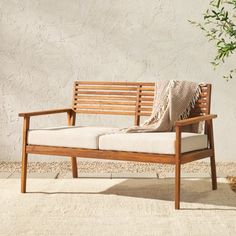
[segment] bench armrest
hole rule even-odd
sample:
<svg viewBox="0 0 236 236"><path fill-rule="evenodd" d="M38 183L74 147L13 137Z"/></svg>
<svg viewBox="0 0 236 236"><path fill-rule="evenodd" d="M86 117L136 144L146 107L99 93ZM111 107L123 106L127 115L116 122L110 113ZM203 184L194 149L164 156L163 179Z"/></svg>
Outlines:
<svg viewBox="0 0 236 236"><path fill-rule="evenodd" d="M200 116L195 117L181 120L175 122L175 126L181 127L184 126L191 124L200 123L198 122L204 121L211 120L217 117L217 115L211 114L210 115L206 115Z"/></svg>
<svg viewBox="0 0 236 236"><path fill-rule="evenodd" d="M28 117L35 116L46 115L60 113L72 112L73 110L70 108L66 108L64 109L57 109L51 110L41 111L31 112L23 113L19 113L19 117Z"/></svg>

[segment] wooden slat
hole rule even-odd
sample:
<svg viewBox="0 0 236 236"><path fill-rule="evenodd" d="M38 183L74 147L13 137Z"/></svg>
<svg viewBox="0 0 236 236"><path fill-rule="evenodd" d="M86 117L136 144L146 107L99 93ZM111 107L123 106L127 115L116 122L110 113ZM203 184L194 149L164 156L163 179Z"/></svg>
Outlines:
<svg viewBox="0 0 236 236"><path fill-rule="evenodd" d="M75 103L76 104L94 104L109 105L126 105L135 106L136 102L135 101L131 102L133 101L114 101L110 100L104 101L95 100L97 101L89 100L80 100Z"/></svg>
<svg viewBox="0 0 236 236"><path fill-rule="evenodd" d="M122 90L135 91L137 90L137 86L135 87L128 86L124 87L123 85L123 87L103 85L104 86L85 86L77 85L75 88L78 90ZM142 87L141 91L154 91L154 87Z"/></svg>
<svg viewBox="0 0 236 236"><path fill-rule="evenodd" d="M142 102L141 100L141 106L151 106L152 108L153 104L152 102Z"/></svg>
<svg viewBox="0 0 236 236"><path fill-rule="evenodd" d="M80 109L78 110L74 109L75 111L75 112L83 114L99 114L114 115L134 115L135 113L136 112L132 112L118 111L110 111L94 110L84 110Z"/></svg>
<svg viewBox="0 0 236 236"><path fill-rule="evenodd" d="M153 91L154 93L155 89L154 87L146 87L142 86L141 89L141 91Z"/></svg>
<svg viewBox="0 0 236 236"><path fill-rule="evenodd" d="M139 111L150 111L151 113L152 109L152 108L143 107L139 107Z"/></svg>
<svg viewBox="0 0 236 236"><path fill-rule="evenodd" d="M197 101L195 104L195 106L201 105L202 106L206 106L207 108L208 104L205 102L201 102Z"/></svg>
<svg viewBox="0 0 236 236"><path fill-rule="evenodd" d="M155 83L151 82L109 82L93 81L75 81L76 85L104 85L118 85L133 86L137 86L141 84L143 86L154 86Z"/></svg>
<svg viewBox="0 0 236 236"><path fill-rule="evenodd" d="M139 116L150 116L151 114L151 112L139 112L139 114L138 112Z"/></svg>
<svg viewBox="0 0 236 236"><path fill-rule="evenodd" d="M113 92L105 91L76 91L75 94L88 94L103 95L125 95L132 96L136 96L136 92L123 92L111 91Z"/></svg>
<svg viewBox="0 0 236 236"><path fill-rule="evenodd" d="M134 152L114 151L107 150L85 149L78 148L56 147L46 146L32 145L27 145L26 149L27 153L46 155L72 156L76 156L88 158L92 158L107 159L116 160L135 161L144 162L159 163L163 163L174 164L174 156L172 155L159 154L145 153Z"/></svg>
<svg viewBox="0 0 236 236"><path fill-rule="evenodd" d="M197 117L200 116L206 115L206 113L204 112L199 112L201 113L197 112L191 112L189 116L191 118Z"/></svg>
<svg viewBox="0 0 236 236"><path fill-rule="evenodd" d="M191 152L185 154L185 153L181 155L181 164L183 164L197 160L212 156L213 154L213 150L211 149L202 149L204 150L200 150Z"/></svg>
<svg viewBox="0 0 236 236"><path fill-rule="evenodd" d="M109 110L130 111L135 109L134 105L133 107L128 106L130 107L124 106L114 106L98 105L100 106L92 105L93 106L89 105L90 106L84 105L75 105L74 108L76 108L78 110L82 109L101 110L106 110L110 111Z"/></svg>
<svg viewBox="0 0 236 236"><path fill-rule="evenodd" d="M201 98L206 98L207 97L207 93L201 93L201 97L200 95Z"/></svg>
<svg viewBox="0 0 236 236"><path fill-rule="evenodd" d="M81 85L75 87L77 88L75 89L80 90L122 90L135 91L138 89L135 87L131 87L125 86L127 87L110 86L79 86Z"/></svg>
<svg viewBox="0 0 236 236"><path fill-rule="evenodd" d="M208 89L207 85L200 85L202 91L207 90L208 90Z"/></svg>
<svg viewBox="0 0 236 236"><path fill-rule="evenodd" d="M196 103L195 108L204 108L202 109L206 108L205 109L207 108L207 104L201 103Z"/></svg>
<svg viewBox="0 0 236 236"><path fill-rule="evenodd" d="M206 103L207 102L206 98L202 98L200 97L197 102L198 103Z"/></svg>
<svg viewBox="0 0 236 236"><path fill-rule="evenodd" d="M141 92L141 96L143 97L144 96L150 96L154 97L154 93L150 92Z"/></svg>
<svg viewBox="0 0 236 236"><path fill-rule="evenodd" d="M100 100L123 100L132 101L136 101L136 97L120 96L102 96L104 95L99 96L87 95L89 96L82 95L79 95L75 96L75 100L76 98L77 100L79 99Z"/></svg>
<svg viewBox="0 0 236 236"><path fill-rule="evenodd" d="M153 101L154 99L154 97L141 97L141 99L139 100L144 101Z"/></svg>

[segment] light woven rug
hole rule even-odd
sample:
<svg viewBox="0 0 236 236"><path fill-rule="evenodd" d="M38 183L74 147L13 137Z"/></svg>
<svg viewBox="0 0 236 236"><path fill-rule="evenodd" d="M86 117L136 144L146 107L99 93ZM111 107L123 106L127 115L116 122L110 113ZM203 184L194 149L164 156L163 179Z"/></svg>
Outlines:
<svg viewBox="0 0 236 236"><path fill-rule="evenodd" d="M182 192L182 200L181 205L182 209L178 211L174 210L173 195L174 184L173 179L51 179L28 179L28 194L19 194L20 187L20 183L19 179L0 179L0 235L35 235L86 235L117 235L121 236L126 235L179 235L194 235L198 236L203 235L236 235L236 195L230 188L225 179L221 179L217 191L212 191L209 179L184 179L181 186Z"/></svg>

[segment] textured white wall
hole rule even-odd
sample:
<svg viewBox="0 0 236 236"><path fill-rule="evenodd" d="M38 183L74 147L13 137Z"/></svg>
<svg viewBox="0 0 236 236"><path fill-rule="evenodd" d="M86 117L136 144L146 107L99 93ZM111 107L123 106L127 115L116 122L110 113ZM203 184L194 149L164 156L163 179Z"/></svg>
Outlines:
<svg viewBox="0 0 236 236"><path fill-rule="evenodd" d="M215 135L217 151L217 160L236 160L236 150L235 146L236 134L236 79L227 83L221 77L227 70L235 65L235 57L230 60L224 68L214 71L211 67L209 62L214 56L213 49L199 30L191 26L187 21L188 19L199 20L207 6L208 0L181 0L177 1L169 0L69 0L0 0L0 123L0 159L11 160L20 160L22 120L17 117L18 112L67 107L71 105L71 92L73 80L122 81L155 81L159 79L173 79L199 81L205 81L213 84L213 99L212 112L220 115L215 124ZM65 115L47 117L33 118L32 123L33 127L65 124ZM83 116L79 121L83 124L108 124L117 124L117 117L103 118L99 116L89 116L87 120ZM127 118L120 118L119 124L127 126L131 124Z"/></svg>

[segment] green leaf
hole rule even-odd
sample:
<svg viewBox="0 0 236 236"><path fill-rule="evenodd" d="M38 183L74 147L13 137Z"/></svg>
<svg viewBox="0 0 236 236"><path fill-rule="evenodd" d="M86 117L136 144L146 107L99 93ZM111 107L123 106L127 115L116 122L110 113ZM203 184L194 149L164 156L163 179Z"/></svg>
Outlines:
<svg viewBox="0 0 236 236"><path fill-rule="evenodd" d="M222 0L218 0L216 6L218 8L219 8L221 1Z"/></svg>
<svg viewBox="0 0 236 236"><path fill-rule="evenodd" d="M214 68L225 63L225 59L232 55L236 50L236 22L235 20L236 16L235 12L236 6L236 0L212 0L208 8L203 15L203 22L196 22L188 21L192 24L204 31L206 38L210 41L214 41L215 43L216 54L213 61L211 63L214 67ZM234 72L236 75L236 69L232 71L227 75L223 77L227 79L231 79Z"/></svg>

